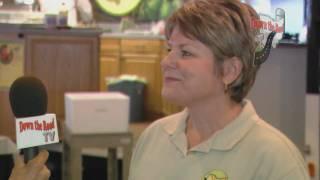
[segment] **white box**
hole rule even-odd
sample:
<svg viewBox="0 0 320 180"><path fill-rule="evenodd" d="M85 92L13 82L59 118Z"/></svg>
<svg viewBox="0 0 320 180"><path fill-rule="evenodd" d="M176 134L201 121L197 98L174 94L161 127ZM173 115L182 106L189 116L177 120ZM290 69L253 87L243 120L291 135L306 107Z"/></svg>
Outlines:
<svg viewBox="0 0 320 180"><path fill-rule="evenodd" d="M83 134L106 133L127 132L129 124L129 97L121 93L115 92L88 92L84 93L65 93L65 110L66 124L69 129L74 134Z"/></svg>

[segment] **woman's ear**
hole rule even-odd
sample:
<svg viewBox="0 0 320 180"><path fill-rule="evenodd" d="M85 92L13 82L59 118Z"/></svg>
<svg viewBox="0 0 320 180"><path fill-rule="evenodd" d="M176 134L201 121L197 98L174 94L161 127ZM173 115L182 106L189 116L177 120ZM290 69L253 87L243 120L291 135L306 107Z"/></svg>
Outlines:
<svg viewBox="0 0 320 180"><path fill-rule="evenodd" d="M223 74L222 78L223 82L226 86L231 84L233 82L240 76L243 66L243 65L239 58L237 57L234 57L224 60L223 65Z"/></svg>

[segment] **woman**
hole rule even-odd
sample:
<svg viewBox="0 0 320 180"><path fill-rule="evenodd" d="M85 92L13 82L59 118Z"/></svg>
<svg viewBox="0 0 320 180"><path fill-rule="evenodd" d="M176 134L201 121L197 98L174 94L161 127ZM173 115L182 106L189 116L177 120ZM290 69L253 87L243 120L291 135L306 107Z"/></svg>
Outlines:
<svg viewBox="0 0 320 180"><path fill-rule="evenodd" d="M164 180L228 179L233 180L253 179L258 180L302 180L309 179L305 168L303 159L299 152L292 142L280 132L263 121L256 113L252 104L249 100L244 99L254 82L257 71L262 61L260 56L256 63L255 52L257 45L255 41L255 32L250 26L250 22L255 13L251 8L237 0L199 0L186 3L169 18L166 27L166 33L168 48L168 56L162 61L163 79L163 85L162 94L165 99L178 105L187 107L182 112L163 118L150 125L140 137L136 145L131 163L129 180L147 180L151 179Z"/></svg>
<svg viewBox="0 0 320 180"><path fill-rule="evenodd" d="M163 97L172 102L187 107L184 111L157 121L150 126L141 136L135 147L130 169L130 180L181 180L194 180L198 179L209 180L217 179L222 180L241 180L245 179L264 180L305 180L309 178L305 169L303 159L295 146L281 133L259 118L249 100L244 99L253 84L260 63L264 61L261 54L255 58L256 43L254 39L256 34L250 27L250 19L254 14L253 10L236 0L196 0L184 4L168 21L166 28L166 34L168 42L168 56L162 61L163 79ZM15 176L21 174L28 174L28 167L37 174L44 173L45 179L50 175L44 165L45 157L43 161L29 164L17 163L10 179L31 179L37 176Z"/></svg>

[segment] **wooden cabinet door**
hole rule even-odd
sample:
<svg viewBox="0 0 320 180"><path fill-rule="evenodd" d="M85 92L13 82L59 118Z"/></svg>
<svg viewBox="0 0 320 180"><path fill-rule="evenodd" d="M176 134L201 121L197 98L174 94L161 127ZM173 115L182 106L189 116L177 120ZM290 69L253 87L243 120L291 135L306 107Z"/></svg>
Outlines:
<svg viewBox="0 0 320 180"><path fill-rule="evenodd" d="M93 91L98 90L99 75L98 48L98 42L97 38L91 37L85 37L53 36L43 36L29 35L26 40L26 74L37 77L42 80L46 87L48 92L48 112L56 113L58 117L64 117L64 92L87 91Z"/></svg>
<svg viewBox="0 0 320 180"><path fill-rule="evenodd" d="M160 65L161 41L157 39L123 39L120 41L121 49L120 70L121 74L133 74L142 77L146 78L147 84L145 90L145 94L144 99L147 119L154 119L151 117L162 113L161 87L160 69Z"/></svg>
<svg viewBox="0 0 320 180"><path fill-rule="evenodd" d="M106 78L110 77L119 76L120 74L120 67L119 63L120 57L120 39L116 38L101 38L100 55L100 91L105 91L107 90L106 83Z"/></svg>
<svg viewBox="0 0 320 180"><path fill-rule="evenodd" d="M161 96L161 86L159 82L161 81L160 74L160 69L159 58L155 57L145 57L141 56L143 57L122 57L120 61L120 66L121 74L132 74L136 75L140 77L144 77L147 81L147 84L145 88L145 97L144 95L145 101L144 99L145 105L145 109L149 112L157 113L161 113L162 109Z"/></svg>
<svg viewBox="0 0 320 180"><path fill-rule="evenodd" d="M119 76L120 74L120 67L119 58L117 57L101 57L100 60L100 91L106 91L107 89L107 87L106 78L115 77Z"/></svg>

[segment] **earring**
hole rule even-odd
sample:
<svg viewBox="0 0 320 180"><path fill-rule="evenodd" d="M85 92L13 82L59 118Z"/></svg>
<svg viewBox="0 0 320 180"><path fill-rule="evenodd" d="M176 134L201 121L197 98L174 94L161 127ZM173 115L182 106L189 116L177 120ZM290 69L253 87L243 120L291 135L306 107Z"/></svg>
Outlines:
<svg viewBox="0 0 320 180"><path fill-rule="evenodd" d="M224 92L227 92L228 90L228 84L224 84Z"/></svg>

